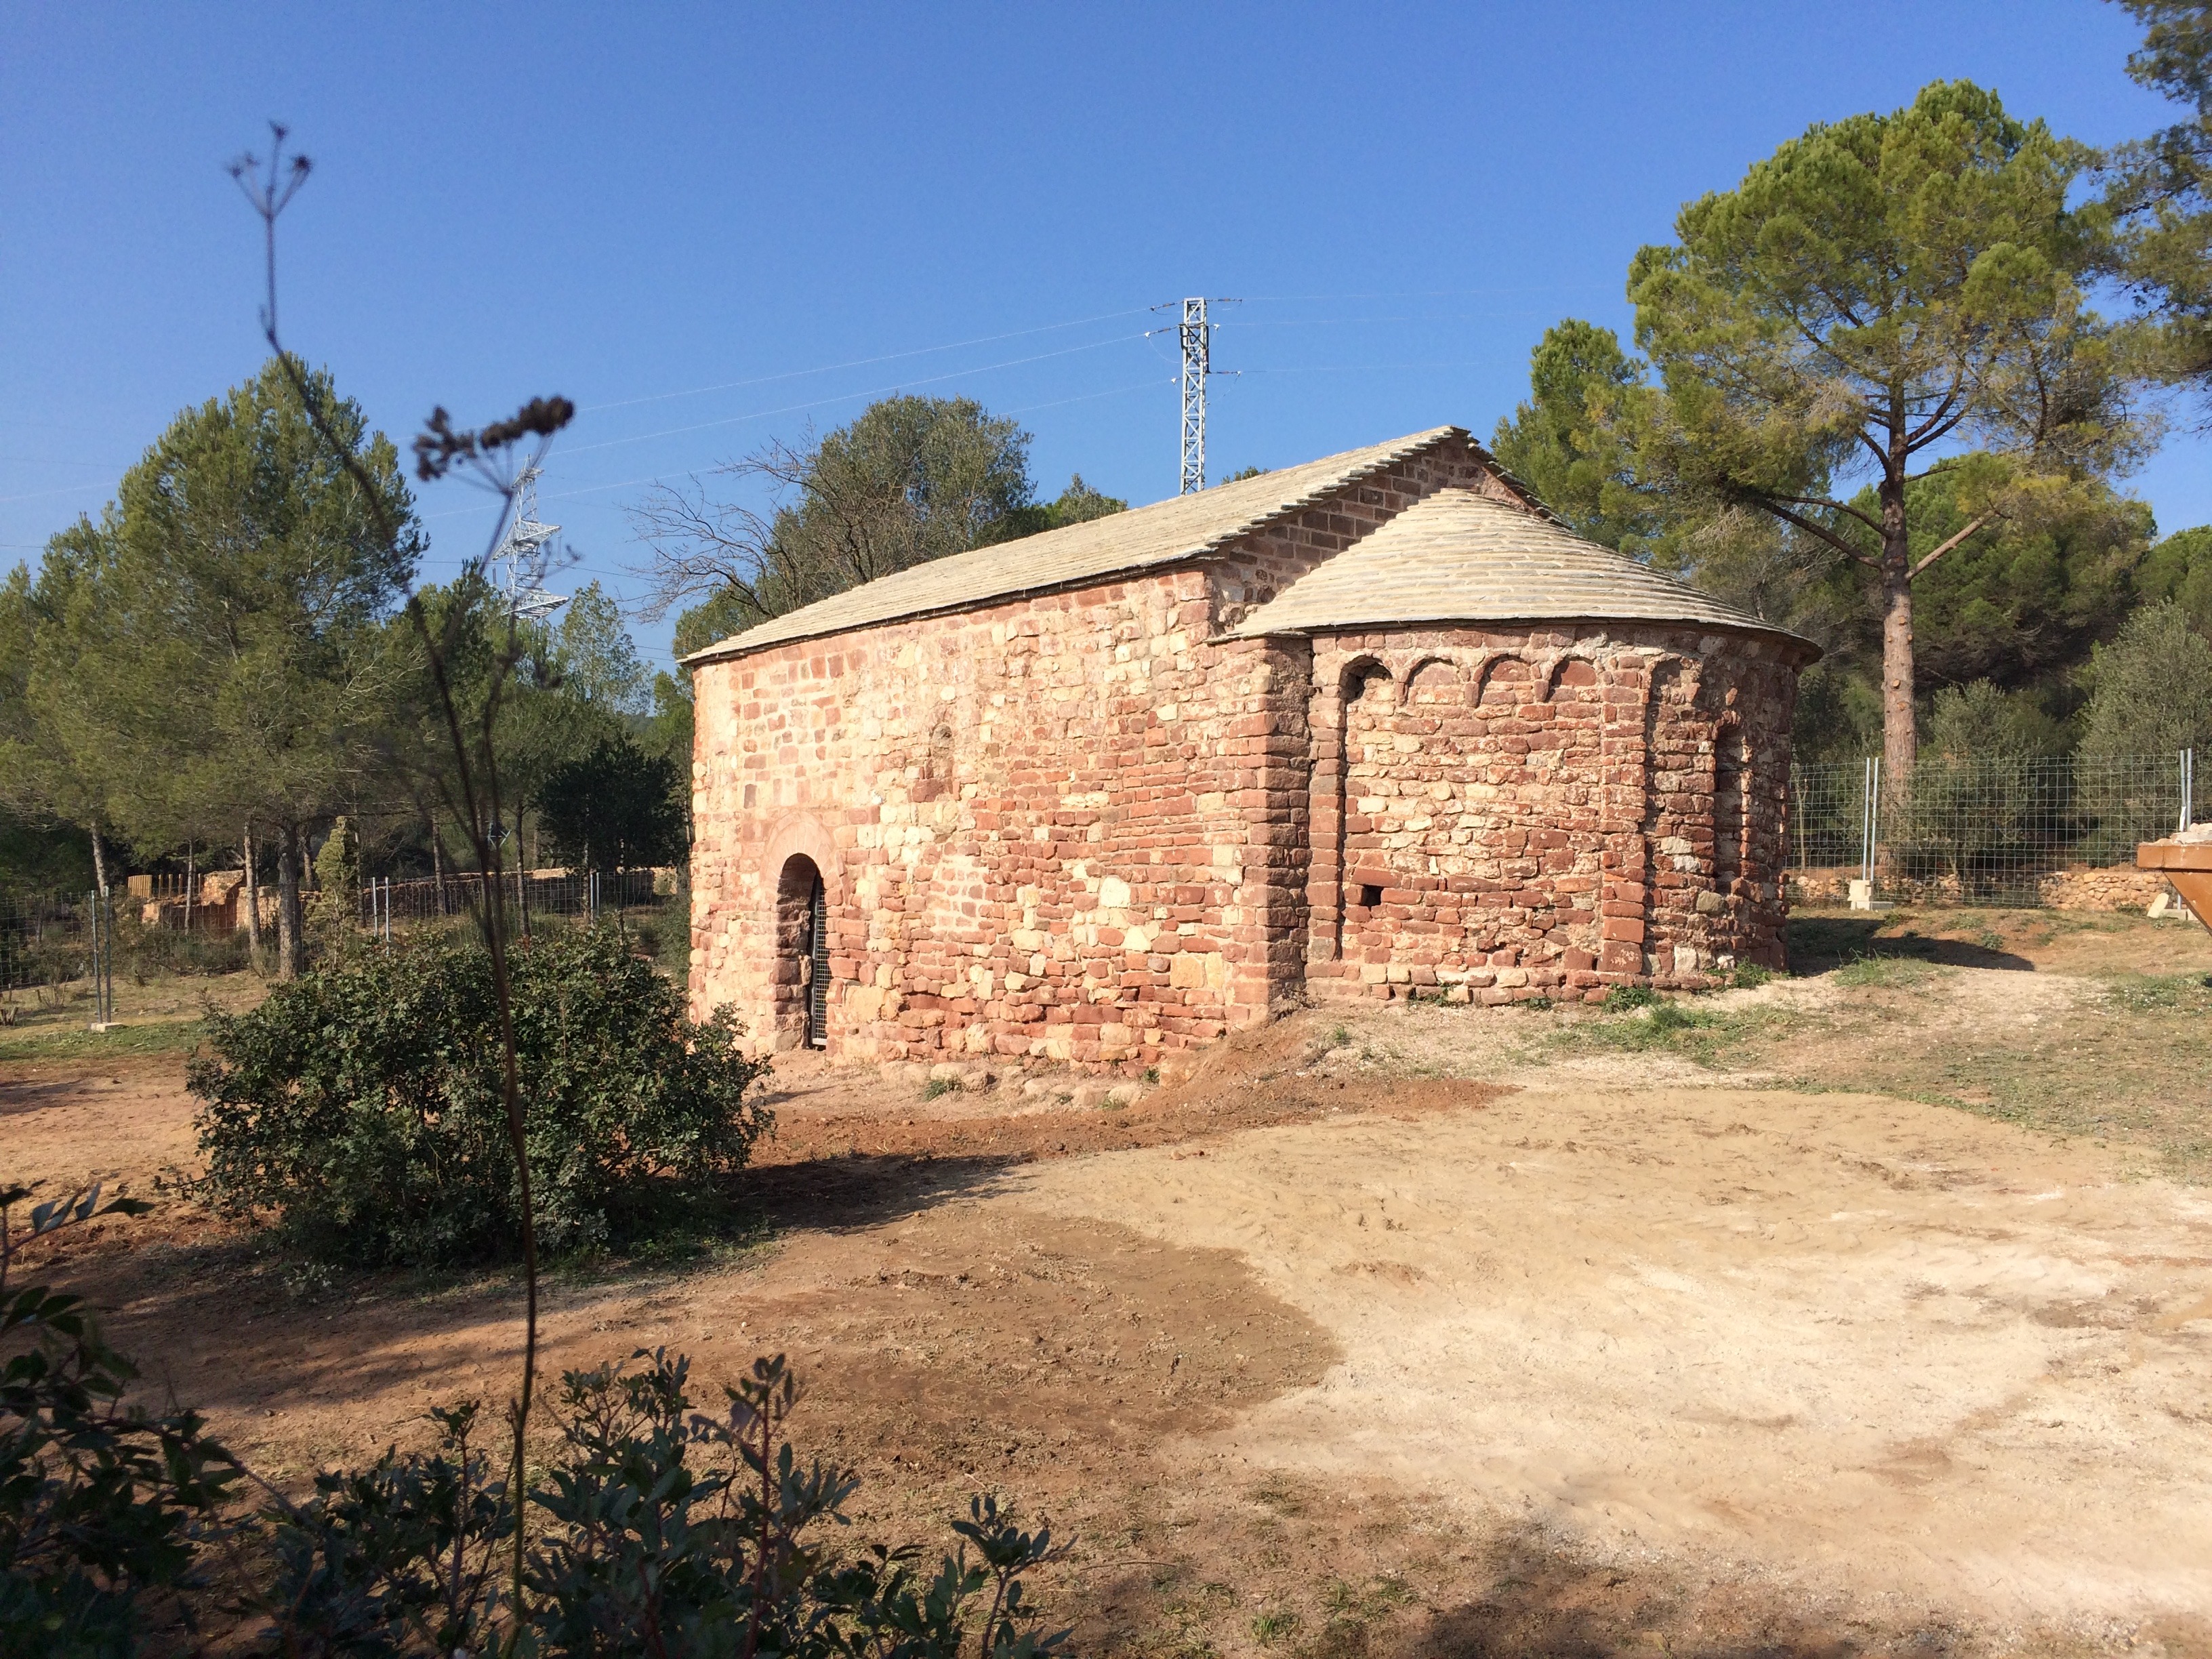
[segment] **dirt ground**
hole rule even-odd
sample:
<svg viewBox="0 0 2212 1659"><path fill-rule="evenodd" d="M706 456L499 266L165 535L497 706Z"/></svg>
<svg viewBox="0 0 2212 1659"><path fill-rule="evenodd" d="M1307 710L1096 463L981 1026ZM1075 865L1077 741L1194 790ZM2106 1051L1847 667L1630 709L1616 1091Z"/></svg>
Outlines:
<svg viewBox="0 0 2212 1659"><path fill-rule="evenodd" d="M865 1528L929 1541L970 1492L998 1490L1077 1542L1042 1588L1090 1654L2212 1653L2212 934L2136 919L1956 913L1799 919L1796 976L1644 1015L1424 1006L1304 1013L1215 1051L1194 1079L1123 1107L1078 1109L1010 1075L988 1091L927 1097L915 1078L797 1062L779 1069L779 1134L732 1195L749 1224L689 1264L570 1271L550 1287L545 1342L556 1370L666 1344L708 1381L786 1350L811 1387L795 1426L805 1446L859 1468ZM424 1437L426 1405L509 1387L519 1334L512 1280L305 1276L159 1184L194 1159L178 1055L113 1054L0 1061L0 1144L10 1179L125 1181L158 1210L69 1242L41 1265L106 1306L118 1342L275 1480Z"/></svg>

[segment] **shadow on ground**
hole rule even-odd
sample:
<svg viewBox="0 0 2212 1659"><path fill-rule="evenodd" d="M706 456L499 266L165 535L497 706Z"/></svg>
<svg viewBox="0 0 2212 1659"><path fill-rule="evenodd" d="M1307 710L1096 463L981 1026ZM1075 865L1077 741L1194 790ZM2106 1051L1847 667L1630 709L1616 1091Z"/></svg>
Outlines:
<svg viewBox="0 0 2212 1659"><path fill-rule="evenodd" d="M1830 1611L1819 1618L1788 1609L1770 1595L1721 1581L1688 1589L1643 1571L1580 1560L1524 1532L1496 1541L1486 1553L1492 1582L1485 1594L1435 1613L1408 1651L1432 1659L1611 1659L1613 1656L1669 1654L1686 1659L1847 1659L1863 1654L1950 1655L1971 1647L1951 1626L1935 1624L1905 1628L1859 1623Z"/></svg>
<svg viewBox="0 0 2212 1659"><path fill-rule="evenodd" d="M728 1202L775 1231L808 1229L837 1231L874 1226L975 1192L991 1183L1007 1169L1029 1161L1022 1152L936 1157L927 1153L866 1152L858 1150L790 1163L755 1165L724 1185Z"/></svg>
<svg viewBox="0 0 2212 1659"><path fill-rule="evenodd" d="M2034 963L2026 956L1963 940L1909 931L1888 935L1881 931L1888 924L1880 914L1861 917L1794 917L1788 925L1788 954L1792 971L1799 975L1819 974L1863 958L1899 958L1948 966L2034 972Z"/></svg>

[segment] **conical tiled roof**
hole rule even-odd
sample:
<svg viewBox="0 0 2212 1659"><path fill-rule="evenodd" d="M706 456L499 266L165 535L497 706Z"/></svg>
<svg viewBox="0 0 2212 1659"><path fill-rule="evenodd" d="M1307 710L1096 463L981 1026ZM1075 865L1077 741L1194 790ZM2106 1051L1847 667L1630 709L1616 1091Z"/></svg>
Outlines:
<svg viewBox="0 0 2212 1659"><path fill-rule="evenodd" d="M1249 613L1230 633L1237 637L1312 632L1386 624L1565 620L1680 623L1800 639L1796 635L1664 575L1631 558L1576 536L1553 520L1462 488L1449 488L1425 497Z"/></svg>
<svg viewBox="0 0 2212 1659"><path fill-rule="evenodd" d="M1203 554L1269 522L1313 504L1358 480L1450 440L1468 441L1463 428L1443 427L1020 539L957 554L883 577L749 629L684 659L696 665L778 644L1072 586Z"/></svg>

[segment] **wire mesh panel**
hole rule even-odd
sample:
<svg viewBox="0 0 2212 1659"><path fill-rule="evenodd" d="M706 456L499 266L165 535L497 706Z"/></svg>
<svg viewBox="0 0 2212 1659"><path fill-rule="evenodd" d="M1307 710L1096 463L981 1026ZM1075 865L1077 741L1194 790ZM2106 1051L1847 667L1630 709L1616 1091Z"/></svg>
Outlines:
<svg viewBox="0 0 2212 1659"><path fill-rule="evenodd" d="M88 896L0 892L0 993L63 984L80 979L90 973L93 944L91 927L92 906Z"/></svg>
<svg viewBox="0 0 2212 1659"><path fill-rule="evenodd" d="M1792 767L1790 789L1790 857L1792 868L1804 870L1858 866L1863 860L1865 825L1863 808L1866 768L1862 761Z"/></svg>
<svg viewBox="0 0 2212 1659"><path fill-rule="evenodd" d="M2052 883L2071 872L2131 866L2136 847L2196 822L2205 802L2195 782L2191 754L2161 757L1954 757L1923 753L1909 778L1899 782L1872 760L1792 768L1790 854L1801 898L1819 902L1834 896L1844 878L1870 868L1881 892L1916 902L2032 906L2049 902ZM1875 827L1871 858L1867 846L1869 823Z"/></svg>
<svg viewBox="0 0 2212 1659"><path fill-rule="evenodd" d="M2071 867L2098 869L2131 864L2137 843L2165 836L2195 818L2193 800L2184 811L2184 765L2178 757L2102 758L1956 757L1922 757L1908 781L1888 786L1881 810L1881 877L1887 884L1920 899L2031 905L2039 902L2046 879Z"/></svg>
<svg viewBox="0 0 2212 1659"><path fill-rule="evenodd" d="M648 869L522 875L509 870L490 884L490 891L511 916L520 908L533 915L590 919L617 910L647 908L670 902L670 894L656 891L656 872ZM368 878L362 884L359 921L363 928L380 934L399 927L471 915L486 884L483 877L473 872L408 879Z"/></svg>

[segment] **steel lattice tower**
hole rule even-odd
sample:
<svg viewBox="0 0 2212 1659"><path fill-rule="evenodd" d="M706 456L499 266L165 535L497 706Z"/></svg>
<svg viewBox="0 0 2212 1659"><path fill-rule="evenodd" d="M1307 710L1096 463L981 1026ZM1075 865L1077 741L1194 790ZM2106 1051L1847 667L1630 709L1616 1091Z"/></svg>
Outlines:
<svg viewBox="0 0 2212 1659"><path fill-rule="evenodd" d="M1182 428L1181 493L1192 493L1206 488L1206 397L1210 357L1210 326L1206 297L1185 298L1179 331L1182 354Z"/></svg>
<svg viewBox="0 0 2212 1659"><path fill-rule="evenodd" d="M537 519L537 483L541 470L534 465L526 466L517 478L512 520L489 562L499 568L498 582L507 595L512 615L534 619L548 616L568 601L566 597L547 592L542 586L546 563L544 550L561 526L542 523Z"/></svg>

